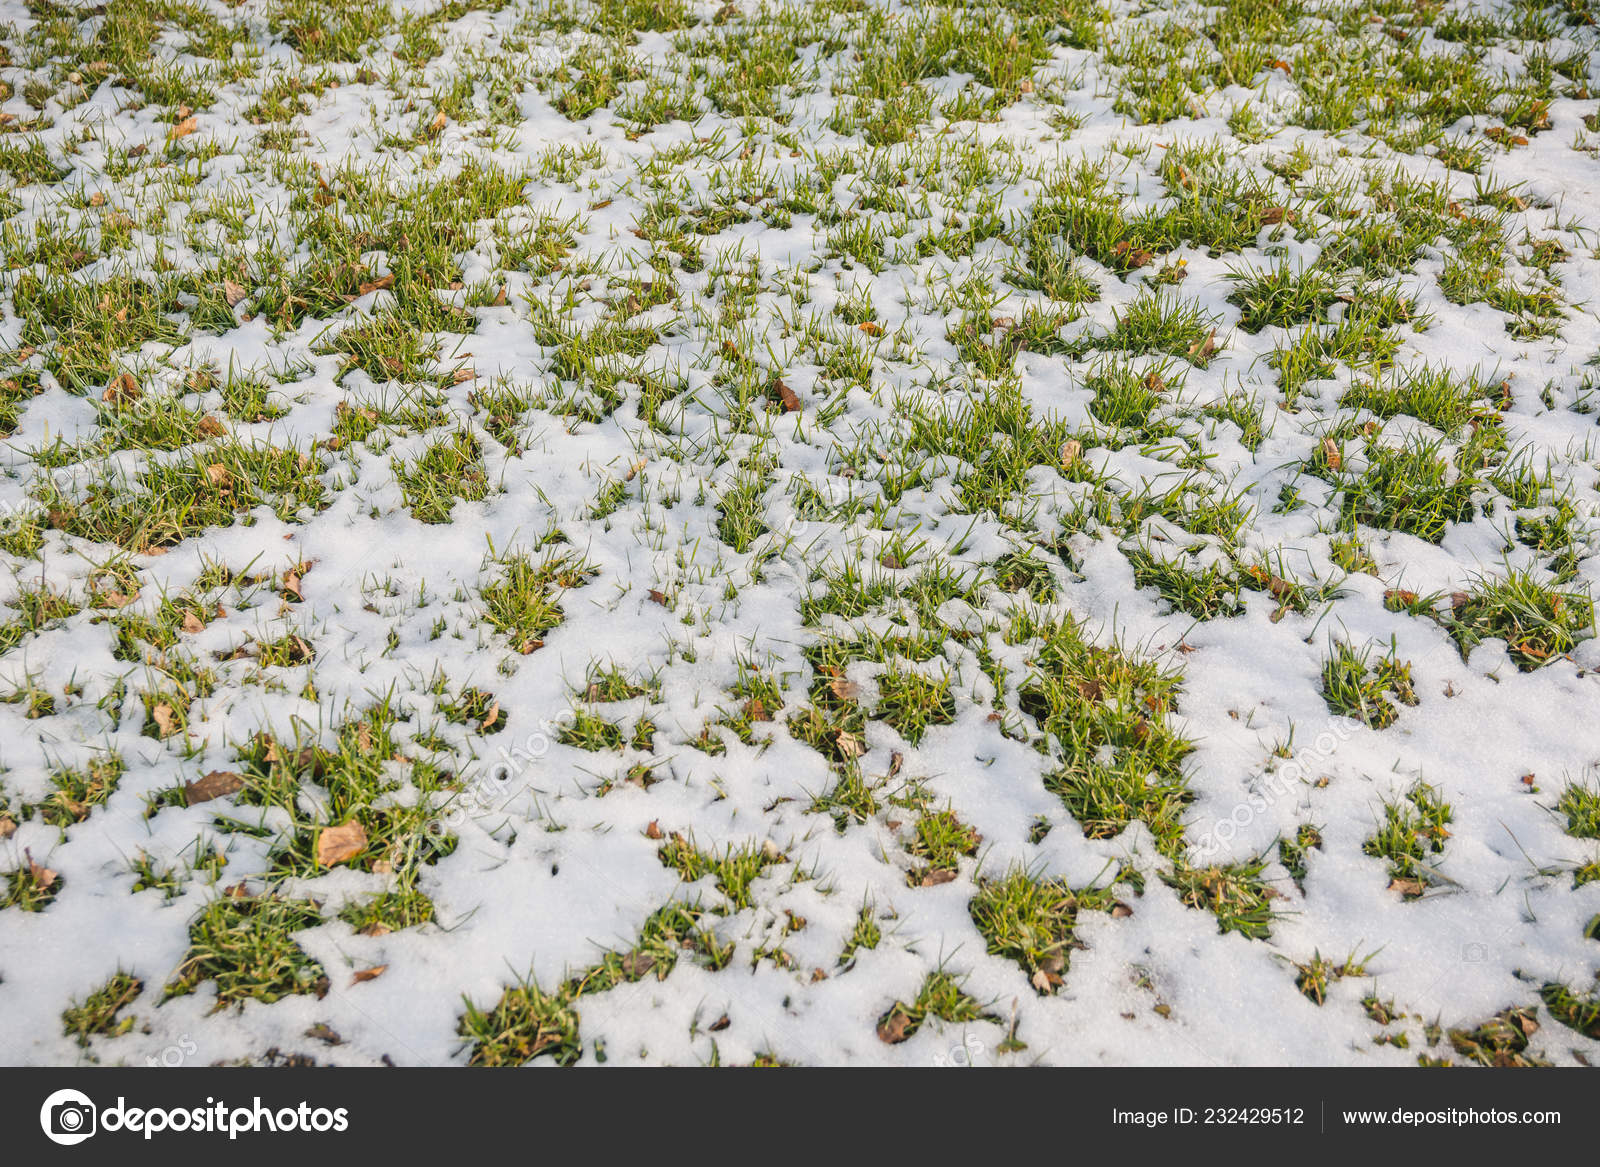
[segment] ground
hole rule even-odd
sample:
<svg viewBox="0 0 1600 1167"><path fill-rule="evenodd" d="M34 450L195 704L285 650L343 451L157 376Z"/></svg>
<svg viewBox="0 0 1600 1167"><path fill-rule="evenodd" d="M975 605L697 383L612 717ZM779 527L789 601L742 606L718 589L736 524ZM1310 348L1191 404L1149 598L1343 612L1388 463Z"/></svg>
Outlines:
<svg viewBox="0 0 1600 1167"><path fill-rule="evenodd" d="M1600 574L1600 83L1595 0L1178 3L584 0L339 5L313 0L0 1L0 1062L36 1064L1586 1064L1600 1057L1600 653L1591 594Z"/></svg>

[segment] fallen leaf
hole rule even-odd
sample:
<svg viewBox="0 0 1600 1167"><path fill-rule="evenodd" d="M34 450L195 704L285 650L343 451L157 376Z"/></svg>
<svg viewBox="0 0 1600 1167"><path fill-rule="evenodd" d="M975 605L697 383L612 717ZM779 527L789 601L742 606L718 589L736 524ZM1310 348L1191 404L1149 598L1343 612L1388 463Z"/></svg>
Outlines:
<svg viewBox="0 0 1600 1167"><path fill-rule="evenodd" d="M883 335L884 330L882 326L872 321L867 321L857 326L858 330L870 336L877 337Z"/></svg>
<svg viewBox="0 0 1600 1167"><path fill-rule="evenodd" d="M762 722L771 721L773 717L759 697L752 697L745 703L744 710L745 715L749 720Z"/></svg>
<svg viewBox="0 0 1600 1167"><path fill-rule="evenodd" d="M47 889L55 883L58 877L57 872L33 861L30 850L25 849L25 858L28 865L30 876L36 889L41 890Z"/></svg>
<svg viewBox="0 0 1600 1167"><path fill-rule="evenodd" d="M1130 268L1138 268L1149 264L1153 257L1153 253L1146 249L1134 248L1126 241L1121 241L1113 247L1113 253L1126 262Z"/></svg>
<svg viewBox="0 0 1600 1167"><path fill-rule="evenodd" d="M169 141L179 139L194 133L197 128L197 118L191 115L182 118L171 126L167 137Z"/></svg>
<svg viewBox="0 0 1600 1167"><path fill-rule="evenodd" d="M799 412L802 408L802 404L797 394L783 380L777 380L774 385L784 412Z"/></svg>
<svg viewBox="0 0 1600 1167"><path fill-rule="evenodd" d="M330 867L347 861L357 856L366 848L368 841L367 833L360 823L353 820L343 824L324 828L319 835L316 846L316 856L318 865Z"/></svg>
<svg viewBox="0 0 1600 1167"><path fill-rule="evenodd" d="M858 698L860 694L860 689L858 685L843 678L836 678L830 682L829 687L834 696L841 700L852 701Z"/></svg>
<svg viewBox="0 0 1600 1167"><path fill-rule="evenodd" d="M1292 74L1292 67L1287 61L1280 59L1274 59L1270 64L1270 68L1276 69L1280 70L1286 74Z"/></svg>
<svg viewBox="0 0 1600 1167"><path fill-rule="evenodd" d="M624 475L624 481L630 481L641 471L648 465L649 459L646 457L642 457L631 465Z"/></svg>
<svg viewBox="0 0 1600 1167"><path fill-rule="evenodd" d="M492 703L480 722L480 731L487 731L494 727L502 715L497 701Z"/></svg>
<svg viewBox="0 0 1600 1167"><path fill-rule="evenodd" d="M1324 458L1330 469L1337 471L1342 470L1342 454L1336 441L1330 436L1324 438L1321 447Z"/></svg>
<svg viewBox="0 0 1600 1167"><path fill-rule="evenodd" d="M197 633L204 630L205 625L193 611L186 613L183 619L181 627L184 632L192 634Z"/></svg>
<svg viewBox="0 0 1600 1167"><path fill-rule="evenodd" d="M124 372L115 377L103 392L101 398L103 402L114 404L130 403L139 399L142 395L139 385L131 374Z"/></svg>
<svg viewBox="0 0 1600 1167"><path fill-rule="evenodd" d="M1081 442L1076 439L1069 439L1062 443L1059 453L1060 462L1064 468L1069 467L1079 458L1082 448Z"/></svg>
<svg viewBox="0 0 1600 1167"><path fill-rule="evenodd" d="M443 130L449 122L446 114L440 110L430 124L430 128L431 132L436 133Z"/></svg>
<svg viewBox="0 0 1600 1167"><path fill-rule="evenodd" d="M890 763L887 776L892 778L898 774L903 766L904 762L904 757L902 753L894 750L891 754Z"/></svg>
<svg viewBox="0 0 1600 1167"><path fill-rule="evenodd" d="M361 929L359 933L361 935L376 938L389 934L393 930L386 925L379 922L374 922Z"/></svg>
<svg viewBox="0 0 1600 1167"><path fill-rule="evenodd" d="M925 887L937 886L954 881L958 875L956 871L946 868L930 868L923 875L920 881L920 886Z"/></svg>
<svg viewBox="0 0 1600 1167"><path fill-rule="evenodd" d="M1131 907L1121 901L1117 901L1114 905L1110 913L1113 918L1126 918L1133 915L1133 911Z"/></svg>
<svg viewBox="0 0 1600 1167"><path fill-rule="evenodd" d="M651 601L663 606L668 606L668 601L666 595L661 591L657 589L650 589L648 595Z"/></svg>
<svg viewBox="0 0 1600 1167"><path fill-rule="evenodd" d="M321 1041L328 1045L333 1046L343 1044L343 1038L330 1027L324 1023L317 1023L305 1031L305 1036Z"/></svg>
<svg viewBox="0 0 1600 1167"><path fill-rule="evenodd" d="M660 828L658 820L652 820L647 826L645 832L646 837L652 840L659 840L663 838L664 834Z"/></svg>
<svg viewBox="0 0 1600 1167"><path fill-rule="evenodd" d="M209 438L223 436L228 432L224 423L214 415L206 414L201 417L196 424L196 431L200 436Z"/></svg>
<svg viewBox="0 0 1600 1167"><path fill-rule="evenodd" d="M213 463L205 466L205 473L208 480L212 485L222 490L227 490L232 484L232 475L222 463Z"/></svg>
<svg viewBox="0 0 1600 1167"><path fill-rule="evenodd" d="M158 728L160 737L164 738L170 735L176 727L176 721L174 709L171 705L164 703L158 703L152 709L151 716Z"/></svg>
<svg viewBox="0 0 1600 1167"><path fill-rule="evenodd" d="M368 982L382 976L387 969L387 964L354 971L352 985Z"/></svg>
<svg viewBox="0 0 1600 1167"><path fill-rule="evenodd" d="M1420 880L1408 878L1393 878L1388 885L1388 890L1398 891L1406 898L1416 898L1422 896L1427 886Z"/></svg>
<svg viewBox="0 0 1600 1167"><path fill-rule="evenodd" d="M303 600L301 576L296 572L291 570L282 577L281 588L283 593L297 600Z"/></svg>
<svg viewBox="0 0 1600 1167"><path fill-rule="evenodd" d="M910 1035L912 1024L910 1016L896 1008L880 1021L877 1027L877 1034L880 1040L887 1044L897 1044L905 1041Z"/></svg>
<svg viewBox="0 0 1600 1167"><path fill-rule="evenodd" d="M1188 350L1188 355L1191 359L1200 360L1206 360L1216 351L1215 330L1210 330L1206 337L1195 342Z"/></svg>
<svg viewBox="0 0 1600 1167"><path fill-rule="evenodd" d="M648 953L632 952L624 956L620 963L621 969L625 975L633 979L640 979L648 973L655 965L656 959L653 955Z"/></svg>
<svg viewBox="0 0 1600 1167"><path fill-rule="evenodd" d="M719 1032L725 1030L732 1024L729 1015L725 1013L709 1026L709 1032Z"/></svg>
<svg viewBox="0 0 1600 1167"><path fill-rule="evenodd" d="M225 302L230 309L236 306L248 295L245 287L229 279L225 278L223 282L223 293Z"/></svg>
<svg viewBox="0 0 1600 1167"><path fill-rule="evenodd" d="M9 816L0 816L0 840L10 838L15 832L17 828L17 823Z"/></svg>
<svg viewBox="0 0 1600 1167"><path fill-rule="evenodd" d="M1052 993L1055 987L1063 983L1059 975L1050 973L1041 969L1035 971L1030 980L1034 988L1041 993Z"/></svg>
<svg viewBox="0 0 1600 1167"><path fill-rule="evenodd" d="M859 756L865 753L865 747L856 735L841 729L836 736L836 744L841 754L848 758Z"/></svg>
<svg viewBox="0 0 1600 1167"><path fill-rule="evenodd" d="M238 773L218 770L207 773L203 778L184 784L185 805L191 806L234 794L244 787L244 777Z"/></svg>

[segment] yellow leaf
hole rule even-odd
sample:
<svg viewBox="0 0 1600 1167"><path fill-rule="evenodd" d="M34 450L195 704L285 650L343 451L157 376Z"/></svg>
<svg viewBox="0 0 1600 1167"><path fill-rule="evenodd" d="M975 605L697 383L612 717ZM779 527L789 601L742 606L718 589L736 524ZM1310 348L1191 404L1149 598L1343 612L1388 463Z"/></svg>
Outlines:
<svg viewBox="0 0 1600 1167"><path fill-rule="evenodd" d="M351 821L343 824L324 828L318 837L316 848L317 863L321 866L332 866L343 863L360 855L367 845L368 839L365 829L359 822Z"/></svg>

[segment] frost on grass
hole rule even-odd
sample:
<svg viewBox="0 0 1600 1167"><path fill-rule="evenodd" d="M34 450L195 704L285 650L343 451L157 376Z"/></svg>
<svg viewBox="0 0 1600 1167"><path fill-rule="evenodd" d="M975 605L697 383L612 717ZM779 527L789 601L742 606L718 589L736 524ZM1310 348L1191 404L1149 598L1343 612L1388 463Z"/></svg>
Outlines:
<svg viewBox="0 0 1600 1167"><path fill-rule="evenodd" d="M1566 1064L1600 1056L1600 753L1594 731L1600 387L1596 16L1593 1L1183 3L577 0L376 4L0 1L0 899L0 1055L6 1060L400 1063L1263 1062Z"/></svg>

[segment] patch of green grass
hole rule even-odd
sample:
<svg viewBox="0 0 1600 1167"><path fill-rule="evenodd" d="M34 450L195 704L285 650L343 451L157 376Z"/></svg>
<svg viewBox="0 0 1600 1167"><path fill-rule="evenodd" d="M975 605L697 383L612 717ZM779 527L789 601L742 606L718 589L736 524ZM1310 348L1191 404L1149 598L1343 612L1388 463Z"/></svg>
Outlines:
<svg viewBox="0 0 1600 1167"><path fill-rule="evenodd" d="M906 851L924 865L908 874L908 881L913 886L928 886L947 881L956 874L961 858L975 856L982 839L974 828L961 822L951 810L923 813L916 822L914 838L906 845Z"/></svg>
<svg viewBox="0 0 1600 1167"><path fill-rule="evenodd" d="M1594 604L1586 594L1560 590L1540 582L1527 572L1512 572L1501 580L1483 580L1454 605L1445 625L1466 657L1482 641L1496 637L1506 642L1508 652L1521 671L1533 671L1574 648L1579 639L1594 632Z"/></svg>
<svg viewBox="0 0 1600 1167"><path fill-rule="evenodd" d="M28 912L43 912L60 894L64 882L57 872L33 860L31 852L25 851L23 862L6 875L6 891L0 898L0 910L16 907Z"/></svg>
<svg viewBox="0 0 1600 1167"><path fill-rule="evenodd" d="M897 731L912 745L919 744L928 728L952 723L957 712L949 676L934 678L914 672L892 669L878 677L879 705L873 716L883 720Z"/></svg>
<svg viewBox="0 0 1600 1167"><path fill-rule="evenodd" d="M80 1048L88 1048L91 1036L118 1037L131 1031L137 1019L131 1015L119 1019L117 1015L142 993L143 981L120 969L101 987L88 995L81 1004L75 1003L61 1014L64 1035L75 1039Z"/></svg>
<svg viewBox="0 0 1600 1167"><path fill-rule="evenodd" d="M165 991L167 998L189 994L206 981L215 981L219 1009L251 999L267 1005L288 995L326 992L327 978L322 967L292 940L294 932L318 926L324 921L319 907L310 900L288 900L269 895L218 898L201 911L189 925L189 948Z"/></svg>
<svg viewBox="0 0 1600 1167"><path fill-rule="evenodd" d="M1236 932L1253 939L1268 939L1274 915L1272 901L1283 897L1261 877L1266 865L1265 856L1239 863L1198 868L1178 864L1170 874L1163 874L1162 879L1177 892L1181 901L1187 906L1211 911L1217 917L1219 933Z"/></svg>
<svg viewBox="0 0 1600 1167"><path fill-rule="evenodd" d="M882 933L870 904L864 904L858 914L855 926L841 953L838 964L842 966L851 963L859 951L876 949L881 941Z"/></svg>
<svg viewBox="0 0 1600 1167"><path fill-rule="evenodd" d="M291 449L224 440L180 459L152 463L131 482L108 478L91 484L83 498L72 498L51 480L37 496L49 513L51 525L79 538L114 543L136 553L174 545L209 528L229 526L255 506L268 506L281 520L292 521L325 505L326 490L319 476L325 466L316 457Z"/></svg>
<svg viewBox="0 0 1600 1167"><path fill-rule="evenodd" d="M1019 689L1019 710L1034 719L1060 763L1046 778L1046 785L1060 797L1089 838L1112 838L1136 818L1149 826L1164 854L1177 855L1183 848L1182 814L1191 797L1180 764L1192 747L1165 723L1180 679L1158 666L1088 642L1072 620L1035 622L1019 619L1010 633L1014 639L1034 641L1033 670Z"/></svg>
<svg viewBox="0 0 1600 1167"><path fill-rule="evenodd" d="M1331 983L1347 978L1359 978L1366 975L1365 961L1356 960L1353 953L1342 962L1336 963L1322 957L1318 950L1309 962L1295 964L1298 971L1296 986L1304 996L1319 1006L1324 1005Z"/></svg>
<svg viewBox="0 0 1600 1167"><path fill-rule="evenodd" d="M1308 823L1299 826L1292 838L1279 837L1278 846L1279 860L1302 891L1308 871L1307 857L1311 850L1321 850L1323 841L1321 829Z"/></svg>
<svg viewBox="0 0 1600 1167"><path fill-rule="evenodd" d="M1472 518L1474 479L1458 471L1443 454L1442 443L1413 435L1396 447L1369 442L1366 448L1368 465L1361 474L1344 477L1341 517L1348 530L1361 524L1405 532L1434 543L1441 541L1450 524Z"/></svg>
<svg viewBox="0 0 1600 1167"><path fill-rule="evenodd" d="M1393 649L1372 664L1370 652L1357 650L1343 641L1336 641L1322 668L1323 694L1330 710L1354 718L1375 729L1386 728L1396 720L1398 712L1389 695L1404 705L1416 705L1418 701L1410 677L1410 663L1397 660Z"/></svg>
<svg viewBox="0 0 1600 1167"><path fill-rule="evenodd" d="M340 911L339 918L349 924L356 932L380 935L433 922L435 918L435 908L430 898L415 889L383 892L360 901L350 903Z"/></svg>
<svg viewBox="0 0 1600 1167"><path fill-rule="evenodd" d="M1571 782L1565 788L1556 804L1556 812L1567 819L1565 831L1575 838L1600 839L1600 791L1587 784Z"/></svg>
<svg viewBox="0 0 1600 1167"><path fill-rule="evenodd" d="M44 821L61 828L84 821L95 807L103 805L115 790L126 767L120 755L112 753L93 760L81 768L56 770L50 777L54 790L36 809Z"/></svg>
<svg viewBox="0 0 1600 1167"><path fill-rule="evenodd" d="M990 1019L978 1002L961 989L959 979L941 970L928 975L914 1000L909 1003L897 1000L879 1019L877 1029L880 1040L894 1045L915 1035L930 1016L954 1025Z"/></svg>
<svg viewBox="0 0 1600 1167"><path fill-rule="evenodd" d="M1558 1022L1589 1038L1600 1040L1600 995L1594 991L1578 992L1559 982L1550 982L1543 985L1540 995L1546 1009Z"/></svg>
<svg viewBox="0 0 1600 1167"><path fill-rule="evenodd" d="M658 981L665 979L681 958L688 957L711 972L725 967L733 957L734 945L719 939L714 930L715 914L698 906L673 903L659 910L646 920L636 941L626 951L608 951L596 965L569 981L564 991L571 998L590 992L605 992L620 984L636 982L651 974Z"/></svg>
<svg viewBox="0 0 1600 1167"><path fill-rule="evenodd" d="M751 843L741 846L727 845L721 854L699 850L690 838L676 833L658 851L662 864L677 871L683 880L691 883L708 876L714 877L716 887L727 898L730 910L739 911L751 907L751 885L767 868L782 860L782 854L775 846Z"/></svg>
<svg viewBox="0 0 1600 1167"><path fill-rule="evenodd" d="M1078 914L1085 910L1110 911L1117 906L1113 890L1091 888L1075 891L1060 879L1039 879L1015 867L999 879L980 879L977 892L967 907L974 924L986 940L988 953L1016 961L1040 995L1053 993L1063 982L1073 948L1081 946L1074 938Z"/></svg>
<svg viewBox="0 0 1600 1167"><path fill-rule="evenodd" d="M1507 1067L1547 1066L1547 1062L1526 1053L1530 1038L1539 1027L1534 1008L1525 1006L1507 1008L1476 1027L1449 1029L1448 1036L1451 1046L1458 1054L1484 1066Z"/></svg>
<svg viewBox="0 0 1600 1167"><path fill-rule="evenodd" d="M499 577L481 587L484 619L492 627L507 635L518 652L527 654L543 646L543 636L559 625L564 617L559 598L563 591L582 585L594 571L578 555L553 553L537 563L527 554L513 553L496 560L501 570Z"/></svg>
<svg viewBox="0 0 1600 1167"><path fill-rule="evenodd" d="M531 979L506 990L492 1010L481 1011L468 1000L459 1025L459 1034L470 1043L469 1065L492 1067L521 1066L540 1056L549 1056L559 1065L570 1065L582 1055L579 1037L579 1016L565 992L545 993Z"/></svg>
<svg viewBox="0 0 1600 1167"><path fill-rule="evenodd" d="M431 444L415 463L395 465L395 476L401 487L406 505L420 522L432 524L448 523L456 500L479 501L488 495L489 485L482 462L480 446L475 437L463 430L450 437Z"/></svg>
<svg viewBox="0 0 1600 1167"><path fill-rule="evenodd" d="M1441 799L1433 786L1419 780L1402 798L1384 802L1384 820L1362 846L1365 854L1388 859L1392 887L1406 899L1420 898L1430 883L1429 858L1442 852L1450 833L1448 825L1453 819L1453 808Z"/></svg>

